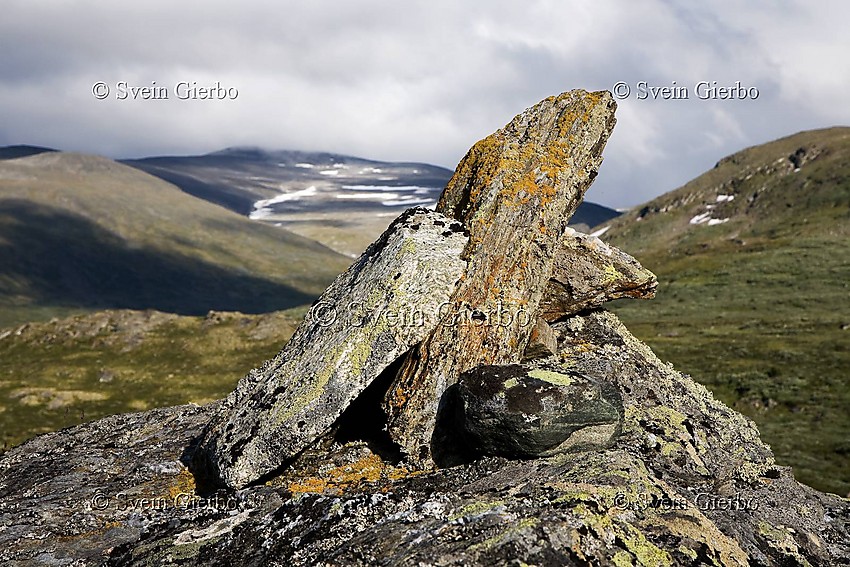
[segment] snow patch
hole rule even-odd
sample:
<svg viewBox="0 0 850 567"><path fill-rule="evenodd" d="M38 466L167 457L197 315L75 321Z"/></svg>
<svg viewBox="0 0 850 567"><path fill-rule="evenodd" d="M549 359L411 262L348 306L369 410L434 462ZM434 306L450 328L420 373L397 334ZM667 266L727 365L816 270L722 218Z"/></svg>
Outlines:
<svg viewBox="0 0 850 567"><path fill-rule="evenodd" d="M249 218L255 220L266 218L273 213L271 206L283 202L300 200L305 197L313 196L317 194L317 190L315 186L311 186L305 189L279 195L270 199L261 200L254 203L254 210L249 214Z"/></svg>
<svg viewBox="0 0 850 567"><path fill-rule="evenodd" d="M295 167L301 168L310 169L314 168L316 166L314 164L306 163L297 163L296 162Z"/></svg>
<svg viewBox="0 0 850 567"><path fill-rule="evenodd" d="M369 199L373 200L386 199L397 199L401 196L397 193L348 193L344 194L337 194L334 196L338 199Z"/></svg>
<svg viewBox="0 0 850 567"><path fill-rule="evenodd" d="M336 176L340 173L338 169L333 169L331 170L323 170L319 172L321 175L332 176Z"/></svg>
<svg viewBox="0 0 850 567"><path fill-rule="evenodd" d="M696 225L701 224L707 222L710 218L710 212L706 212L697 215L690 219L689 224Z"/></svg>
<svg viewBox="0 0 850 567"><path fill-rule="evenodd" d="M735 196L733 195L729 195L719 194L721 195L717 195L716 200L717 203L728 202L730 202L734 200Z"/></svg>
<svg viewBox="0 0 850 567"><path fill-rule="evenodd" d="M380 202L384 206L399 206L420 205L424 205L427 203L431 203L425 208L429 208L433 209L436 205L436 202L430 199L425 199L407 198L409 199L392 200L388 200Z"/></svg>
<svg viewBox="0 0 850 567"><path fill-rule="evenodd" d="M720 224L722 224L729 221L730 220L729 218L721 219L716 219L712 218L708 220L708 226L712 226Z"/></svg>
<svg viewBox="0 0 850 567"><path fill-rule="evenodd" d="M279 203L288 201L299 200L304 197L313 196L317 194L317 188L314 186L310 186L306 188L289 193L285 193L277 196L270 199L258 201L254 203L255 208L260 208L265 207Z"/></svg>
<svg viewBox="0 0 850 567"><path fill-rule="evenodd" d="M606 226L590 234L590 236L597 237L597 238L601 236L607 232L611 227L610 226Z"/></svg>
<svg viewBox="0 0 850 567"><path fill-rule="evenodd" d="M390 191L394 192L399 191L411 191L418 194L427 193L435 189L435 188L422 187L414 185L402 186L374 185L342 185L343 189L359 191Z"/></svg>

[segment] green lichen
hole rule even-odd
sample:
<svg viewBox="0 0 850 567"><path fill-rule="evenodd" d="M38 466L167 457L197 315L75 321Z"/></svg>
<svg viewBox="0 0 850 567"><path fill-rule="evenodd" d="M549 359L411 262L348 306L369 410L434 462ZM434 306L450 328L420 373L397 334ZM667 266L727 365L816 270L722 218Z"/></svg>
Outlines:
<svg viewBox="0 0 850 567"><path fill-rule="evenodd" d="M535 369L528 372L528 376L560 386L569 386L572 382L571 377L565 374L539 369Z"/></svg>
<svg viewBox="0 0 850 567"><path fill-rule="evenodd" d="M699 555L696 550L691 549L684 546L679 546L677 549L678 551L687 557L689 557L692 561L696 561Z"/></svg>
<svg viewBox="0 0 850 567"><path fill-rule="evenodd" d="M606 265L604 269L604 274L603 285L607 286L617 282L619 280L624 278L623 274L618 271L614 265Z"/></svg>
<svg viewBox="0 0 850 567"><path fill-rule="evenodd" d="M777 527L773 526L761 520L758 525L759 534L763 536L770 546L778 551L795 560L797 564L807 567L811 567L811 565L800 553L799 548L790 531L783 527Z"/></svg>
<svg viewBox="0 0 850 567"><path fill-rule="evenodd" d="M499 508L503 508L505 503L503 500L496 500L494 501L474 502L463 507L454 514L450 516L450 522L464 517L478 516L487 513L495 512Z"/></svg>
<svg viewBox="0 0 850 567"><path fill-rule="evenodd" d="M643 533L634 527L628 524L620 524L621 530L619 535L625 546L627 551L633 555L636 561L631 564L652 567L673 566L673 559L667 551L661 549L647 540Z"/></svg>
<svg viewBox="0 0 850 567"><path fill-rule="evenodd" d="M473 551L488 550L493 548L500 543L510 538L518 533L527 529L535 527L540 521L534 518L524 518L510 525L507 529L477 544L470 546L469 550Z"/></svg>
<svg viewBox="0 0 850 567"><path fill-rule="evenodd" d="M510 389L518 385L519 381L515 378L511 378L507 380L503 383L504 390L505 389Z"/></svg>
<svg viewBox="0 0 850 567"><path fill-rule="evenodd" d="M343 361L349 366L352 376L360 375L372 352L372 347L376 342L377 337L389 330L390 326L386 316L383 314L378 317L374 324L362 327L363 333L350 335L334 348L326 352L319 366L321 370L313 380L306 380L300 391L291 398L287 398L287 404L275 418L277 424L285 423L319 398ZM406 296L404 288L393 281L387 291L379 286L374 286L365 301L362 309L363 313L384 312L388 310L394 312L402 311L399 306L389 309L381 304L390 296L397 301ZM413 239L404 240L396 257L398 262L403 263L406 257L418 253ZM283 370L282 375L292 375L293 367Z"/></svg>

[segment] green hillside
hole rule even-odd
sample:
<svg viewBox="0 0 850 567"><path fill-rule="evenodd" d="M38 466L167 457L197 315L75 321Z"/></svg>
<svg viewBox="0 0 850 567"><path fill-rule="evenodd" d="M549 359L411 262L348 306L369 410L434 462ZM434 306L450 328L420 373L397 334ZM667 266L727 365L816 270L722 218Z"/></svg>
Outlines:
<svg viewBox="0 0 850 567"><path fill-rule="evenodd" d="M0 327L72 313L110 308L151 309L182 314L203 314L211 309L259 313L310 303L351 260L309 240L273 226L253 222L237 214L188 195L168 183L136 169L97 156L52 152L0 162Z"/></svg>
<svg viewBox="0 0 850 567"><path fill-rule="evenodd" d="M850 128L833 128L802 133L739 152L720 161L716 167L685 185L610 222L603 238L634 255L660 277L657 299L636 305L623 302L613 307L627 325L662 357L709 386L718 397L755 420L780 463L794 466L796 477L814 487L846 495L850 490L850 343Z"/></svg>
<svg viewBox="0 0 850 567"><path fill-rule="evenodd" d="M299 309L260 315L212 312L203 317L189 317L153 311L105 311L41 323L28 324L0 331L0 452L33 436L109 415L193 402L200 404L225 397L247 371L273 356L289 338L307 309Z"/></svg>

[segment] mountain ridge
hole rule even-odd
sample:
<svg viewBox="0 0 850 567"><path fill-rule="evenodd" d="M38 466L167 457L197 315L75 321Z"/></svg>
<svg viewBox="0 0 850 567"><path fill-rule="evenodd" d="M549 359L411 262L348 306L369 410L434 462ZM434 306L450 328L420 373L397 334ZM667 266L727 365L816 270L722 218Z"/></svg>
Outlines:
<svg viewBox="0 0 850 567"><path fill-rule="evenodd" d="M256 312L285 308L307 303L348 264L348 260L320 244L272 226L258 224L209 203L188 196L179 189L141 171L100 156L52 151L0 162L0 256L6 269L0 278L0 302L4 307L3 325L24 322L30 314L41 320L82 310L110 308L156 309L186 314L203 314L211 309Z"/></svg>
<svg viewBox="0 0 850 567"><path fill-rule="evenodd" d="M237 146L202 155L190 156L163 156L121 161L177 185L191 195L210 201L256 220L280 225L303 236L316 240L351 257L355 257L386 228L390 220L410 206L433 206L454 172L450 169L419 162L387 162L328 152L309 152L294 150L269 150L254 146ZM620 213L605 206L582 202L571 223L584 230L616 216Z"/></svg>

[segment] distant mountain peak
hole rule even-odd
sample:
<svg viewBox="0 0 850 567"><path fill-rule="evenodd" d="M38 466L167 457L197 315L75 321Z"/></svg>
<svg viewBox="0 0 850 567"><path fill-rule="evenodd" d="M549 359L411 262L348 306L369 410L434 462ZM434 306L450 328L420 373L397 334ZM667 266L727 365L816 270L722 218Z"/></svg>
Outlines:
<svg viewBox="0 0 850 567"><path fill-rule="evenodd" d="M55 152L59 151L52 148L29 145L9 145L11 146L0 147L0 160L16 159L48 152Z"/></svg>

